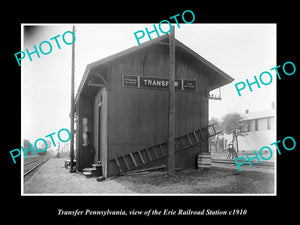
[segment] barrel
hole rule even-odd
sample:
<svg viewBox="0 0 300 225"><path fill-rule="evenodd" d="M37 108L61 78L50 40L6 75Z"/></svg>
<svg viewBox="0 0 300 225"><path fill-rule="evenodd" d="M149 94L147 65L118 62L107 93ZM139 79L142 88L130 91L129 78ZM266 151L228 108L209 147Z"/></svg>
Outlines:
<svg viewBox="0 0 300 225"><path fill-rule="evenodd" d="M211 157L211 153L203 152L202 153L198 153L197 156L197 169L209 169L211 166L212 162Z"/></svg>

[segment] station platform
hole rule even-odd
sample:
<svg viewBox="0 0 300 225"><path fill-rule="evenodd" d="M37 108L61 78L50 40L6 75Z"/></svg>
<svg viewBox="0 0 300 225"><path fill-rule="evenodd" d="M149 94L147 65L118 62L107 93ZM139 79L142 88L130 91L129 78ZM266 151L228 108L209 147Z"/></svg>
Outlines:
<svg viewBox="0 0 300 225"><path fill-rule="evenodd" d="M24 184L24 194L89 194L109 194L111 193L118 194L135 193L119 183L114 180L107 180L99 182L95 179L89 179L81 174L75 173L70 173L69 169L65 169L64 163L67 158L50 158L31 178L31 179Z"/></svg>

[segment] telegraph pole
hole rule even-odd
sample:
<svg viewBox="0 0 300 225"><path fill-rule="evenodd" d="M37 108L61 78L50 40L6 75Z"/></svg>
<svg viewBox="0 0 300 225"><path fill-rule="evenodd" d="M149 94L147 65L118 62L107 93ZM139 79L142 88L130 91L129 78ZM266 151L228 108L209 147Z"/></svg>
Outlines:
<svg viewBox="0 0 300 225"><path fill-rule="evenodd" d="M70 125L70 130L71 134L70 145L70 172L74 172L77 171L73 168L74 160L74 106L74 79L75 55L75 41L72 45L72 59L71 78L71 106ZM75 36L75 27L73 24L73 33Z"/></svg>
<svg viewBox="0 0 300 225"><path fill-rule="evenodd" d="M170 73L169 82L169 129L168 150L168 154L167 173L169 175L174 175L174 152L175 130L175 88L174 84L175 80L175 28L173 25L170 33L169 36L169 69Z"/></svg>

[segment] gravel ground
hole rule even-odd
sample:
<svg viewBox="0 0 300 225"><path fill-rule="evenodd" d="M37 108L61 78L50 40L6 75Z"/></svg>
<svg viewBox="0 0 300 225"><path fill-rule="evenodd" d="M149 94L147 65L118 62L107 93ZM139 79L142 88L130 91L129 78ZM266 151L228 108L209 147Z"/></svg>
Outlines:
<svg viewBox="0 0 300 225"><path fill-rule="evenodd" d="M155 172L144 174L130 176L126 176L118 178L117 181L137 193L163 193L186 194L220 194L224 193L237 194L274 194L274 173L269 173L245 170L241 172L239 172L235 169L213 166L209 171L201 170L187 170L176 172L174 176L170 177L164 172Z"/></svg>
<svg viewBox="0 0 300 225"><path fill-rule="evenodd" d="M174 176L170 177L163 171L159 171L147 173L131 175L127 175L99 182L94 178L87 178L81 174L71 173L63 167L65 159L56 159L54 158L45 163L40 169L24 186L24 194L30 193L41 194L130 194L134 193L141 194L220 194L224 193L237 194L274 194L274 173L270 172L254 171L250 169L239 172L236 168L224 167L219 165L215 166L213 165L210 170L191 170L177 171Z"/></svg>
<svg viewBox="0 0 300 225"><path fill-rule="evenodd" d="M83 175L75 173L71 173L64 168L64 162L65 158L52 158L41 167L39 171L35 173L29 181L25 183L24 188L24 194L64 194L107 194L114 193L118 194L127 193L133 193L129 189L125 187L121 184L113 180L109 180L100 182L97 182L95 178L87 178Z"/></svg>

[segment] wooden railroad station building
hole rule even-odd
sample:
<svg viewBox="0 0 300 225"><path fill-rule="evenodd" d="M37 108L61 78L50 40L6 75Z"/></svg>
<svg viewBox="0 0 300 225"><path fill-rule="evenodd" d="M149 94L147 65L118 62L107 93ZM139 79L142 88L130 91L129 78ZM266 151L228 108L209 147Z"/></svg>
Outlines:
<svg viewBox="0 0 300 225"><path fill-rule="evenodd" d="M76 170L80 172L94 165L101 167L102 175L106 177L123 173L127 171L162 165L167 163L168 121L168 91L169 69L169 35L165 35L87 65L75 99L76 131ZM182 43L175 39L175 152L175 168L195 168L197 153L208 153L209 124L208 109L210 91L232 82L232 78Z"/></svg>

